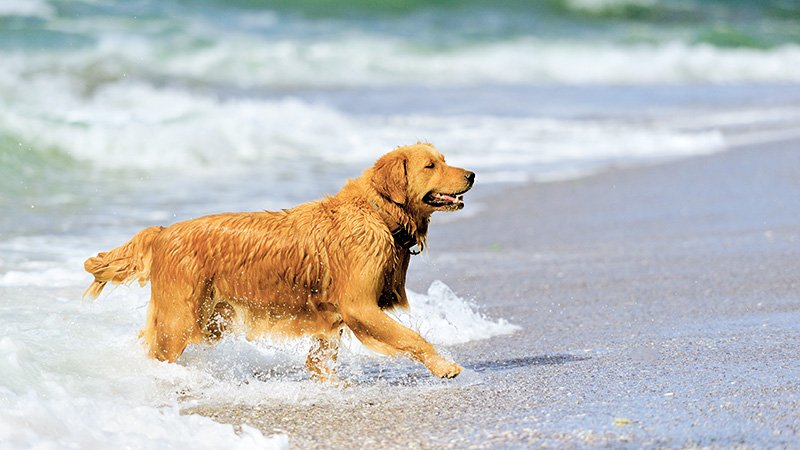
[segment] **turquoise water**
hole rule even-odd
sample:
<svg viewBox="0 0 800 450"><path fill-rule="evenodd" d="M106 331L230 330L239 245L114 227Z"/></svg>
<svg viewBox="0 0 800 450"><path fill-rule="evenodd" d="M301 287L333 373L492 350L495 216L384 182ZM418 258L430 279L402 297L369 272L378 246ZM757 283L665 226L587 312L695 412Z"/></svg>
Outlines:
<svg viewBox="0 0 800 450"><path fill-rule="evenodd" d="M707 43L720 47L744 47L767 48L799 42L800 5L790 0L749 1L745 0L547 0L535 2L517 1L352 1L334 3L323 1L149 1L110 2L50 1L38 0L30 2L17 1L7 2L3 9L1 42L5 48L71 48L94 45L102 24L93 30L69 27L88 20L105 21L118 31L140 33L153 37L180 40L185 45L196 46L213 45L216 37L197 34L197 25L273 38L282 37L313 39L336 36L354 31L389 36L431 48L468 45L483 41L500 41L520 37L618 42L622 43L651 42L678 39L693 43Z"/></svg>

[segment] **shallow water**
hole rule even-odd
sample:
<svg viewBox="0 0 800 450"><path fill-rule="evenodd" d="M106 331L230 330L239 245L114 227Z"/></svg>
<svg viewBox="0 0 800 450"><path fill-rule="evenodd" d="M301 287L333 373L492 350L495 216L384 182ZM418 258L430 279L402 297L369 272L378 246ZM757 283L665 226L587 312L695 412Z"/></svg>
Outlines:
<svg viewBox="0 0 800 450"><path fill-rule="evenodd" d="M796 31L800 11L781 0L748 5L739 2L581 1L514 3L393 3L394 7L356 1L331 9L316 1L296 3L148 1L112 2L36 0L0 2L0 328L0 447L154 447L286 446L286 437L266 437L247 426L238 431L197 415L180 416L179 407L220 403L344 401L391 388L409 393L446 386L409 361L375 358L349 337L340 368L353 387L342 391L312 384L301 367L308 342L249 342L231 336L214 348L192 347L176 365L148 361L135 335L144 322L148 289L119 287L92 304L78 298L90 279L81 269L84 258L122 243L139 229L215 212L282 208L331 193L393 147L421 140L434 142L452 162L478 172L478 185L464 212L435 220L453 220L477 211L496 185L577 177L607 168L724 151L735 140L754 139L795 125L800 117L800 36ZM516 327L502 318L481 315L483 304L497 299L467 300L456 296L444 284L434 283L426 294L410 293L413 313L397 317L443 348L514 331ZM481 366L475 366L455 383L481 383Z"/></svg>
<svg viewBox="0 0 800 450"><path fill-rule="evenodd" d="M144 321L149 290L125 286L114 288L94 302L80 300L80 293L87 281L79 263L80 255L91 250L77 248L53 248L48 259L34 261L29 251L27 260L0 275L0 288L4 335L0 341L0 404L0 437L7 448L26 446L99 448L117 444L161 449L165 445L217 448L222 445L285 447L285 437L266 438L259 432L245 427L236 435L230 426L218 425L206 418L180 415L179 408L234 402L249 404L283 402L296 404L351 398L385 388L428 389L454 385L432 379L424 368L405 360L393 360L373 355L348 334L344 340L340 373L352 386L344 392L309 380L303 365L310 340L246 342L243 337L231 335L215 346L191 346L176 365L151 361L136 336ZM410 292L411 313L397 314L398 320L418 330L432 342L446 346L513 332L519 328L505 321L485 319L475 304L457 297L442 283L434 283L426 295ZM459 386L480 381L476 376L461 377ZM200 426L203 436L194 431Z"/></svg>

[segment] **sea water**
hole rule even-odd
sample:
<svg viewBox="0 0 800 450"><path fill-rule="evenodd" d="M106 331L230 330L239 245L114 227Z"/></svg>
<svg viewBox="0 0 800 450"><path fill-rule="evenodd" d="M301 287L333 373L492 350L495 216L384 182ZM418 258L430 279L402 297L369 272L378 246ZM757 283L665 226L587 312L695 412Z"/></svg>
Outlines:
<svg viewBox="0 0 800 450"><path fill-rule="evenodd" d="M0 448L151 448L286 447L287 436L267 436L245 425L236 429L196 415L181 415L181 408L219 403L301 402L373 389L434 389L438 387L415 363L373 356L346 335L342 371L352 384L349 393L311 383L302 366L309 342L248 341L231 335L214 347L191 346L176 365L149 360L136 336L143 323L150 290L124 286L108 289L96 303L79 299L90 278L81 267L85 258L123 243L142 227L173 222L214 212L285 208L335 191L385 152L401 144L430 140L445 153L450 163L477 171L477 203L482 186L560 180L611 168L724 151L733 145L793 133L800 118L800 8L788 1L563 0L548 2L377 2L136 0L130 1L0 0ZM438 281L425 293L409 292L412 312L395 317L443 348L516 331L516 325L481 312L488 299L464 300Z"/></svg>

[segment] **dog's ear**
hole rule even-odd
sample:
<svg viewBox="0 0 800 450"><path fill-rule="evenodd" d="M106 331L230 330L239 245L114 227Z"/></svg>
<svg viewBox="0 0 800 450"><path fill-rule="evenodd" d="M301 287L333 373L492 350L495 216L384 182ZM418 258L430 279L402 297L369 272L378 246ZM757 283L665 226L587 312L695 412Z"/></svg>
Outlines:
<svg viewBox="0 0 800 450"><path fill-rule="evenodd" d="M374 165L371 180L372 187L380 194L385 197L398 204L405 205L407 198L407 189L408 185L407 178L406 159L404 155L393 153L382 156Z"/></svg>

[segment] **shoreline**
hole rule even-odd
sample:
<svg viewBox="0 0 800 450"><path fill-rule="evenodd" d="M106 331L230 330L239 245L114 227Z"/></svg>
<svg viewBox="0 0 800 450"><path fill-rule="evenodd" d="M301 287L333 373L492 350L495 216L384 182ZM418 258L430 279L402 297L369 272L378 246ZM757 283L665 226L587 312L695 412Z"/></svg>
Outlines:
<svg viewBox="0 0 800 450"><path fill-rule="evenodd" d="M489 317L502 317L524 328L513 334L446 348L479 381L401 391L390 397L371 391L343 402L338 392L313 404L224 405L185 409L225 423L246 423L267 433L286 432L294 448L322 448L374 445L390 448L436 448L548 446L696 447L724 448L736 445L760 447L789 446L800 444L800 421L790 413L800 408L800 365L791 350L800 344L800 203L800 140L738 147L725 152L642 167L605 171L585 178L513 188L487 200L478 214L431 226L429 254L412 261L407 288L419 292L439 278L460 296L477 300Z"/></svg>

